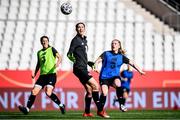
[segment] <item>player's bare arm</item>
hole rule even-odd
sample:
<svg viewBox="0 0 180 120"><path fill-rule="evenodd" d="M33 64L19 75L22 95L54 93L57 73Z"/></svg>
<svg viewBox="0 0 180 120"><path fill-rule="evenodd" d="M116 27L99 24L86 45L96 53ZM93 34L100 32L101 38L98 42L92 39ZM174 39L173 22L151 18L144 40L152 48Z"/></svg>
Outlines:
<svg viewBox="0 0 180 120"><path fill-rule="evenodd" d="M58 67L62 60L62 58L59 53L56 53L57 62L56 63L56 67Z"/></svg>
<svg viewBox="0 0 180 120"><path fill-rule="evenodd" d="M100 71L98 69L98 64L102 62L102 57L100 55L95 62L94 65L94 70L93 68L94 71L99 73Z"/></svg>
<svg viewBox="0 0 180 120"><path fill-rule="evenodd" d="M39 60L36 65L35 71L33 75L32 76L33 80L39 70L40 67Z"/></svg>
<svg viewBox="0 0 180 120"><path fill-rule="evenodd" d="M144 70L143 72L141 68L140 70L140 67L131 60L130 59L129 63L132 67L136 69L141 75L145 75L145 74Z"/></svg>

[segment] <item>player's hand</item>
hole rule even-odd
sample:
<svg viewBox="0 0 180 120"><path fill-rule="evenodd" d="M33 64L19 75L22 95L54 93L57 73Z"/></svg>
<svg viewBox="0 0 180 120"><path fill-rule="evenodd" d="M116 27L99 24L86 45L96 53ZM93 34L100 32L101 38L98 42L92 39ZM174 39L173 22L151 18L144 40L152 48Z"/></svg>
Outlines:
<svg viewBox="0 0 180 120"><path fill-rule="evenodd" d="M100 73L100 71L96 69L94 69L92 70L98 73Z"/></svg>
<svg viewBox="0 0 180 120"><path fill-rule="evenodd" d="M87 64L93 69L95 69L95 63L91 61L90 62L89 60Z"/></svg>
<svg viewBox="0 0 180 120"><path fill-rule="evenodd" d="M142 75L145 75L146 73L144 71L140 71L141 76Z"/></svg>
<svg viewBox="0 0 180 120"><path fill-rule="evenodd" d="M87 63L92 69L94 71L98 73L99 73L99 71L96 67L95 63L91 61L87 61L89 62Z"/></svg>
<svg viewBox="0 0 180 120"><path fill-rule="evenodd" d="M72 54L68 54L68 58L74 63L76 60L73 54L72 52Z"/></svg>
<svg viewBox="0 0 180 120"><path fill-rule="evenodd" d="M87 61L89 62L87 64L91 67L94 72L96 68L95 66L95 63L91 61Z"/></svg>
<svg viewBox="0 0 180 120"><path fill-rule="evenodd" d="M56 62L54 66L57 68L58 68L60 63L57 62L57 64Z"/></svg>

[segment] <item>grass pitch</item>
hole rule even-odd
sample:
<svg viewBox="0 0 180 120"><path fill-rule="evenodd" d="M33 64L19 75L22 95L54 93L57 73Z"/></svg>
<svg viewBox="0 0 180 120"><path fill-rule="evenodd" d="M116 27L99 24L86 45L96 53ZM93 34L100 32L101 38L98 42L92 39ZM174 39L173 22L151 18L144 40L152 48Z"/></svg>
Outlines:
<svg viewBox="0 0 180 120"><path fill-rule="evenodd" d="M149 120L180 120L180 110L172 111L174 110L133 110L126 112L121 112L117 110L108 110L107 112L110 116L110 120L116 119L129 120L140 120L144 119ZM95 116L96 117L91 118L83 117L82 116L83 111L67 111L65 115L63 115L59 112L61 111L35 111L31 112L27 115L23 115L22 113L18 112L0 112L0 119L38 119L53 119L72 120L89 119L97 120L104 119L96 115L96 113L94 110L93 112Z"/></svg>

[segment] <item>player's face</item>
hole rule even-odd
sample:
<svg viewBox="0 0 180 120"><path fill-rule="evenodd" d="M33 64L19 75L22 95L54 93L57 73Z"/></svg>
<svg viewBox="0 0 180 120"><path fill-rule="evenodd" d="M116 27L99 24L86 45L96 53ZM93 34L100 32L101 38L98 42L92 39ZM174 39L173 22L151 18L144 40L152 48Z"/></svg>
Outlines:
<svg viewBox="0 0 180 120"><path fill-rule="evenodd" d="M119 48L120 48L119 42L115 40L113 40L111 44L111 48L113 52L117 53Z"/></svg>
<svg viewBox="0 0 180 120"><path fill-rule="evenodd" d="M44 48L48 48L49 42L47 38L43 38L41 43L43 47Z"/></svg>
<svg viewBox="0 0 180 120"><path fill-rule="evenodd" d="M85 32L85 28L83 24L79 24L77 27L77 33L82 36L84 36Z"/></svg>

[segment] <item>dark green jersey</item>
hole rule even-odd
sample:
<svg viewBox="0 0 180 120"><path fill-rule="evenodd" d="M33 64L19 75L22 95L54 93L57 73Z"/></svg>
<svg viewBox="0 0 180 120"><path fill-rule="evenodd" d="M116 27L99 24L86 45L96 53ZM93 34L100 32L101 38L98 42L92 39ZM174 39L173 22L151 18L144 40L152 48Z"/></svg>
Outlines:
<svg viewBox="0 0 180 120"><path fill-rule="evenodd" d="M37 56L38 54L38 59L40 67L40 73L41 75L48 74L56 73L56 65L55 67L56 61L56 57L53 53L52 47L48 47L47 49L40 49L42 50L38 51Z"/></svg>

